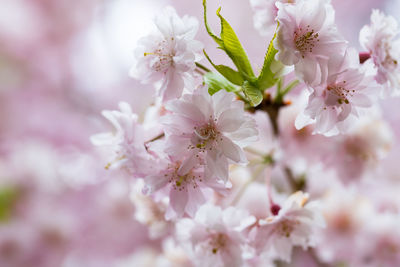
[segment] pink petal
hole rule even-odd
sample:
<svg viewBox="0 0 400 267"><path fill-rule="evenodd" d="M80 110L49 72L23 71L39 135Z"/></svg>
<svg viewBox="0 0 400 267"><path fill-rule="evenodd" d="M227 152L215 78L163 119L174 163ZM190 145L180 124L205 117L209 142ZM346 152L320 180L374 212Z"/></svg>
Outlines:
<svg viewBox="0 0 400 267"><path fill-rule="evenodd" d="M205 119L204 115L203 114L199 108L191 103L186 102L186 101L177 100L175 101L171 101L169 102L165 105L167 109L182 116L186 117L194 121L204 121Z"/></svg>
<svg viewBox="0 0 400 267"><path fill-rule="evenodd" d="M239 147L235 144L228 138L224 136L220 139L222 139L219 143L222 151L226 157L232 160L237 163L242 162L243 158L245 158L245 156L242 156L242 151L240 147Z"/></svg>
<svg viewBox="0 0 400 267"><path fill-rule="evenodd" d="M351 102L355 104L356 106L365 107L370 107L372 104L371 100L366 95L362 94L356 94L351 98Z"/></svg>
<svg viewBox="0 0 400 267"><path fill-rule="evenodd" d="M206 160L206 176L209 177L217 177L225 182L228 181L228 166L229 164L225 156L213 155L210 151L207 155Z"/></svg>
<svg viewBox="0 0 400 267"><path fill-rule="evenodd" d="M146 184L142 191L143 191L144 194L151 194L156 191L165 186L168 182L168 178L164 177L163 173L155 175L150 175L146 177L145 178L145 182Z"/></svg>
<svg viewBox="0 0 400 267"><path fill-rule="evenodd" d="M189 186L188 191L189 195L189 199L187 203L186 208L185 210L190 217L194 217L195 214L199 207L206 202L206 199L205 199L203 194L199 188L194 188L191 186Z"/></svg>
<svg viewBox="0 0 400 267"><path fill-rule="evenodd" d="M188 198L188 194L187 190L183 190L179 191L180 190L171 189L170 194L170 204L173 209L176 213L178 217L182 217L184 213L186 205L187 205Z"/></svg>
<svg viewBox="0 0 400 267"><path fill-rule="evenodd" d="M160 93L163 102L166 102L170 100L179 98L182 94L183 89L184 87L184 83L183 79L179 73L176 73L176 71L172 69L172 70L168 71L167 78L166 76L165 81L163 84L160 89Z"/></svg>
<svg viewBox="0 0 400 267"><path fill-rule="evenodd" d="M218 119L217 126L220 131L225 132L231 132L235 131L240 128L244 121L242 116L243 110L235 109L228 109L221 113L221 114Z"/></svg>

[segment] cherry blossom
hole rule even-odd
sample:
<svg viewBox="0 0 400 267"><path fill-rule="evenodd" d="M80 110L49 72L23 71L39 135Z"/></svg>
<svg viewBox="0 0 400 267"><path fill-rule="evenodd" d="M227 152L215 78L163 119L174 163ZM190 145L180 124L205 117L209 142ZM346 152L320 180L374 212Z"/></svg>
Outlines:
<svg viewBox="0 0 400 267"><path fill-rule="evenodd" d="M399 99L391 97L400 93L398 61L400 56L399 26L395 19L400 1L352 0L264 0L226 1L216 15L214 1L172 1L181 16L171 7L160 8L159 4L168 1L102 1L90 0L71 5L68 0L5 0L0 11L0 83L0 267L32 266L51 267L206 266L240 267L305 266L400 266L400 202L399 185L400 130ZM130 38L139 41L133 56L134 63L129 76L121 65L129 56ZM389 16L377 10L372 11L371 21L360 32L357 26L369 19L359 16L378 5L385 6ZM360 37L361 51L351 47L338 32L344 32L351 42ZM150 25L154 16L154 31L139 40L139 34ZM122 100L116 110L103 110L104 120L96 111L112 106ZM215 13L209 17L193 11L203 3L204 13ZM200 63L203 44L210 58ZM249 31L253 23L265 40ZM104 131L90 138L95 147L88 144L89 135ZM274 47L268 46L275 30ZM254 13L254 21L249 17L250 5ZM199 29L197 20L205 22Z"/></svg>
<svg viewBox="0 0 400 267"><path fill-rule="evenodd" d="M286 159L290 159L290 162L295 162L298 158L314 164L324 162L325 157L324 155L326 151L331 151L333 144L332 140L322 135L313 135L314 127L316 125L307 125L298 130L295 126L296 117L303 112L307 105L308 99L308 93L305 89L300 95L291 96L293 104L281 110L279 120L279 127L287 130L280 132L280 144L283 150L284 156Z"/></svg>
<svg viewBox="0 0 400 267"><path fill-rule="evenodd" d="M264 36L272 36L277 26L276 23L276 18L278 10L276 6L276 2L288 3L292 3L297 2L294 0L250 0L250 3L254 12L254 25L260 34Z"/></svg>
<svg viewBox="0 0 400 267"><path fill-rule="evenodd" d="M277 212L263 220L259 220L257 227L252 229L250 235L253 239L253 243L258 253L264 252L268 253L273 257L286 261L290 261L291 254L293 246L302 246L304 249L314 245L313 235L314 229L324 226L324 221L316 202L307 203L308 199L308 195L300 191L291 195L284 203L281 208L277 209Z"/></svg>
<svg viewBox="0 0 400 267"><path fill-rule="evenodd" d="M211 96L209 95L206 87L201 87L192 94L187 94L178 100L173 100L166 104L166 109L173 113L164 117L165 131L167 135L167 145L166 152L175 157L187 154L187 158L182 163L182 169L190 169L194 166L201 163L201 158L204 160L206 176L210 176L214 175L226 182L228 179L228 166L229 162L245 164L247 161L245 154L242 148L251 142L256 140L258 133L255 122L251 117L244 115L243 102L234 99L235 95L231 93L221 90Z"/></svg>
<svg viewBox="0 0 400 267"><path fill-rule="evenodd" d="M197 165L190 169L182 168L182 162L179 160L174 161L164 154L164 158L160 152L157 154L162 157L155 162L157 166L153 172L149 172L148 175L144 177L145 185L143 188L143 193L148 194L159 193L159 199L163 196L169 196L169 204L164 217L169 220L170 218L181 217L186 214L193 217L200 206L205 203L207 198L211 196L214 190L220 193L224 194L226 190L225 185L217 180L214 176L206 177L204 173L204 165Z"/></svg>
<svg viewBox="0 0 400 267"><path fill-rule="evenodd" d="M141 125L138 122L138 116L132 112L130 105L125 102L120 102L119 105L120 111L112 111L106 110L102 112L103 116L110 121L114 128L114 132L110 132L98 134L91 137L91 140L94 145L110 147L116 155L106 167L107 169L111 167L114 168L121 167L127 169L129 173L138 176L144 173L150 168L149 164L150 156L147 152L144 145L145 141L145 132Z"/></svg>
<svg viewBox="0 0 400 267"><path fill-rule="evenodd" d="M363 243L364 245L359 253L359 254L364 256L360 264L367 266L396 266L400 264L400 256L398 252L400 248L400 232L397 226L400 222L400 215L387 213L372 217L374 219L367 221L365 229L365 234L362 236L369 240Z"/></svg>
<svg viewBox="0 0 400 267"><path fill-rule="evenodd" d="M371 237L363 241L363 226L369 220L377 215L374 211L370 201L354 187L349 187L345 188L341 185L332 185L320 200L321 206L324 211L324 216L326 223L326 229L316 229L320 240L316 249L317 253L323 262L330 263L334 263L340 261L345 261L356 266L359 260L359 255L358 251L364 242L371 242Z"/></svg>
<svg viewBox="0 0 400 267"><path fill-rule="evenodd" d="M352 129L345 135L339 135L332 140L336 145L329 150L335 153L329 153L325 164L336 171L340 180L347 184L353 182L359 182L365 172L369 171L372 172L378 165L379 161L385 158L393 145L393 134L391 128L377 115L373 114L369 117L365 118L360 118Z"/></svg>
<svg viewBox="0 0 400 267"><path fill-rule="evenodd" d="M144 180L136 180L134 184L132 185L130 197L135 208L135 212L134 216L137 221L147 226L149 230L149 238L154 239L165 237L171 231L172 225L171 223L165 220L165 215L167 208L168 204L166 200L162 199L159 201L155 201L151 196L143 194L142 192L144 184Z"/></svg>
<svg viewBox="0 0 400 267"><path fill-rule="evenodd" d="M383 96L386 96L395 94L399 94L400 86L400 39L395 39L396 35L400 32L397 21L392 16L385 16L380 10L373 10L371 16L371 24L363 27L360 32L360 42L364 49L368 51L371 57L370 61L375 67L377 72L375 77L378 83L384 85L384 89Z"/></svg>
<svg viewBox="0 0 400 267"><path fill-rule="evenodd" d="M329 136L348 131L354 123L354 120L359 116L363 109L371 107L373 103L373 97L378 93L380 89L374 81L373 76L367 74L367 72L354 67L358 66L354 62L354 50L348 49L340 64L336 63L328 66L329 74L325 82L312 88L312 92L309 96L308 104L303 113L298 116L296 120L296 128L300 129L309 124L315 123L314 133L320 133Z"/></svg>
<svg viewBox="0 0 400 267"><path fill-rule="evenodd" d="M286 4L277 2L278 12L277 18L279 25L274 45L278 50L276 58L286 65L294 65L296 74L308 84L315 85L319 84L325 81L327 77L327 68L329 61L336 57L343 57L346 47L346 42L338 32L334 23L334 10L328 1L310 0L308 1L300 1L295 4Z"/></svg>
<svg viewBox="0 0 400 267"><path fill-rule="evenodd" d="M220 207L207 204L201 207L193 220L189 219L183 219L177 223L176 229L178 238L186 251L193 256L197 266L233 266L242 266L244 249L246 242L246 238L243 230L244 230L255 222L255 218L251 216L245 211L230 207L224 210Z"/></svg>
<svg viewBox="0 0 400 267"><path fill-rule="evenodd" d="M142 81L144 83L148 83L161 81L161 85L159 89L159 94L164 101L180 97L185 85L190 85L193 79L195 64L200 58L200 53L203 45L198 41L194 40L198 27L198 22L196 18L187 16L180 18L172 7L166 7L163 13L156 17L155 21L158 31L150 35L139 40L138 45L135 51L135 57L136 61L131 70L131 76Z"/></svg>

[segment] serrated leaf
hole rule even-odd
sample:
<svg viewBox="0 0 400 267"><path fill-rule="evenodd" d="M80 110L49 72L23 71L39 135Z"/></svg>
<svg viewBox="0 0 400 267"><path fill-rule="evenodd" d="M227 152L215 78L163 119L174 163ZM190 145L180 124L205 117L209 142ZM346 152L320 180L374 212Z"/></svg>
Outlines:
<svg viewBox="0 0 400 267"><path fill-rule="evenodd" d="M256 106L257 106L262 102L263 98L263 92L258 89L258 88L253 86L247 81L245 81L242 86L243 90L244 93L251 106L255 107Z"/></svg>
<svg viewBox="0 0 400 267"><path fill-rule="evenodd" d="M254 73L251 66L246 53L241 44L237 36L234 31L230 25L220 14L221 7L217 11L217 15L220 19L221 23L221 33L220 35L223 43L223 47L225 51L232 60L235 65L238 69L240 73L244 74L249 77L254 77Z"/></svg>
<svg viewBox="0 0 400 267"><path fill-rule="evenodd" d="M240 91L240 88L239 88L231 83L221 75L211 72L207 72L203 77L204 82L208 85L208 91L210 95L212 95L222 89L224 89L229 92L233 92Z"/></svg>
<svg viewBox="0 0 400 267"><path fill-rule="evenodd" d="M223 65L216 65L212 62L207 53L203 50L203 52L205 56L212 66L222 75L229 81L234 84L239 85L239 86L243 84L244 81L243 78L240 73L227 66Z"/></svg>
<svg viewBox="0 0 400 267"><path fill-rule="evenodd" d="M213 38L218 45L220 45L221 49L224 46L223 43L222 39L215 35L212 31L209 25L208 24L207 17L207 13L206 0L203 0L204 16L204 21L207 33Z"/></svg>
<svg viewBox="0 0 400 267"><path fill-rule="evenodd" d="M264 63L260 74L257 80L258 86L260 90L264 90L273 86L278 81L279 77L277 78L275 73L271 70L271 66L272 64L275 60L274 58L278 50L274 49L273 42L276 37L276 32L270 42L267 52L265 56Z"/></svg>

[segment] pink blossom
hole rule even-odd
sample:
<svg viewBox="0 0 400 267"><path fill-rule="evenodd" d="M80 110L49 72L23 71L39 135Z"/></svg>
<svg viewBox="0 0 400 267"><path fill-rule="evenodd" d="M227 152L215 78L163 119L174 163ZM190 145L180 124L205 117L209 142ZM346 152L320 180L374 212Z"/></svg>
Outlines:
<svg viewBox="0 0 400 267"><path fill-rule="evenodd" d="M284 4L279 2L275 3L279 10L277 17L279 26L274 44L278 51L276 58L286 65L294 65L296 74L308 84L315 85L324 82L327 76L327 69L329 61L336 57L343 57L346 47L346 43L342 37L338 34L334 21L334 11L328 0L310 0L308 1L300 1L295 4Z"/></svg>
<svg viewBox="0 0 400 267"><path fill-rule="evenodd" d="M62 183L64 174L59 171L64 163L64 151L56 151L50 148L51 152L49 156L44 156L42 151L38 154L39 142L34 149L35 157L30 157L30 166L21 163L24 159L17 154L32 154L27 149L27 145L34 142L25 140L23 145L17 147L6 157L2 156L0 167L2 174L0 178L0 193L2 200L2 210L6 212L1 214L0 245L0 258L1 266L38 266L49 267L65 265L73 259L78 266L92 266L90 262L102 262L94 266L112 266L111 263L130 254L134 247L141 243L145 243L147 239L140 225L132 219L133 208L127 196L128 186L115 180L104 182L96 181L96 184L81 184L79 189L70 187ZM100 168L84 166L78 166L82 170L75 175L94 176L101 175L101 165L96 164ZM136 239L126 238L134 234ZM49 183L58 184L56 189ZM9 167L5 170L3 164ZM113 229L111 236L109 229ZM50 176L48 181L43 180ZM7 215L9 207L11 212ZM47 146L42 146L42 150Z"/></svg>
<svg viewBox="0 0 400 267"><path fill-rule="evenodd" d="M225 185L212 176L204 176L204 165L197 165L190 169L182 168L182 162L178 160L174 161L165 156L164 158L160 158L153 164L157 164L157 169L144 177L145 185L143 188L143 193L148 194L158 193L158 198L165 196L169 196L169 204L164 217L169 220L176 217L181 217L186 214L193 217L200 206L205 203L207 198L211 197L214 190L221 193L225 193Z"/></svg>
<svg viewBox="0 0 400 267"><path fill-rule="evenodd" d="M296 0L250 0L250 3L254 12L254 25L260 34L264 36L272 36L277 26L276 19L278 8L274 5L278 2L287 3L294 3Z"/></svg>
<svg viewBox="0 0 400 267"><path fill-rule="evenodd" d="M400 256L399 252L400 246L400 232L398 226L400 222L400 217L398 214L384 213L373 217L366 222L365 232L363 235L367 240L358 255L363 256L360 261L361 265L370 267L377 266L398 266L400 263Z"/></svg>
<svg viewBox="0 0 400 267"><path fill-rule="evenodd" d="M98 134L91 137L91 140L94 145L110 147L116 154L115 159L108 164L106 168L112 167L114 168L119 167L127 169L129 173L138 176L150 169L149 162L150 156L147 152L144 145L145 140L143 127L138 123L138 119L137 115L132 113L131 107L126 102L119 102L120 111L110 111L106 110L102 112L103 116L108 119L115 128L114 132L110 132Z"/></svg>
<svg viewBox="0 0 400 267"><path fill-rule="evenodd" d="M134 266L147 267L188 267L193 266L184 250L178 246L172 237L163 239L161 244L154 245L150 244L146 246L142 246L136 249L127 259L121 260L115 265L112 267L130 267ZM160 249L160 245L161 247L161 252Z"/></svg>
<svg viewBox="0 0 400 267"><path fill-rule="evenodd" d="M373 106L372 98L379 90L378 84L374 83L373 76L368 75L361 70L355 68L353 50L348 50L343 58L341 63L329 64L329 74L325 82L313 87L313 91L309 97L308 104L304 112L297 117L296 122L296 128L300 129L309 124L315 123L314 133L320 133L328 136L347 131L354 122L354 119L359 116L361 110Z"/></svg>
<svg viewBox="0 0 400 267"><path fill-rule="evenodd" d="M193 258L194 262L197 266L236 267L242 266L243 260L244 247L246 243L246 238L243 231L255 222L255 218L251 216L245 211L230 207L224 210L217 206L209 205L204 205L198 211L194 219L183 219L177 223L176 229L178 238L183 247Z"/></svg>
<svg viewBox="0 0 400 267"><path fill-rule="evenodd" d="M142 81L144 83L148 83L161 81L161 86L159 89L159 94L164 101L180 97L182 93L184 86L189 87L190 83L193 78L195 66L195 61L200 60L200 52L202 48L202 44L198 41L194 40L198 27L198 22L196 18L187 16L180 18L172 7L168 7L164 9L163 13L156 17L155 21L158 31L139 40L138 45L135 51L135 57L136 61L131 70L131 76Z"/></svg>
<svg viewBox="0 0 400 267"><path fill-rule="evenodd" d="M172 226L171 222L165 221L165 215L167 208L168 203L163 199L156 201L150 196L143 194L142 190L143 190L144 183L142 179L136 180L131 189L130 198L135 208L134 216L137 221L148 227L149 233L149 238L154 239L162 238L168 235L171 231Z"/></svg>
<svg viewBox="0 0 400 267"><path fill-rule="evenodd" d="M388 125L380 118L377 116L375 117L360 119L356 124L346 135L342 135L332 138L332 140L335 144L335 146L331 148L329 155L327 157L326 165L336 171L340 180L345 183L359 182L363 175L368 171L372 172L379 165L379 161L383 159L388 153L393 145L392 132Z"/></svg>
<svg viewBox="0 0 400 267"><path fill-rule="evenodd" d="M239 163L243 164L247 162L245 154L242 148L251 142L256 140L258 133L255 122L251 117L244 115L244 106L242 101L235 100L235 94L221 90L210 97L206 87L201 87L192 94L186 94L181 99L168 102L166 108L173 113L165 116L163 121L165 125L167 137L167 145L166 152L175 158L187 155L182 167L189 169L200 163L202 158L204 159L206 176L216 176L226 182L228 179L228 163Z"/></svg>
<svg viewBox="0 0 400 267"><path fill-rule="evenodd" d="M289 161L292 162L300 158L310 163L318 163L324 160L324 152L332 150L332 140L322 135L313 135L314 125L308 125L298 130L295 126L296 117L303 112L307 105L308 95L305 89L301 94L296 96L294 95L289 96L292 102L289 106L282 108L279 115L279 125L280 129L286 129L280 132L279 141L284 154L285 162Z"/></svg>
<svg viewBox="0 0 400 267"><path fill-rule="evenodd" d="M364 49L365 49L372 55L370 60L375 67L377 72L375 78L377 82L383 85L385 89L384 96L396 94L399 94L400 90L400 66L399 62L400 58L400 39L395 39L396 35L400 32L396 19L390 16L386 16L378 10L373 10L371 16L371 24L363 27L360 32L360 42Z"/></svg>
<svg viewBox="0 0 400 267"><path fill-rule="evenodd" d="M259 254L265 252L278 259L286 261L290 261L293 246L301 246L304 248L315 245L313 240L314 229L324 226L324 221L317 207L317 203L315 202L306 203L308 200L308 194L305 194L299 191L291 195L284 203L282 207L278 212L277 215L273 215L263 220L259 220L258 226L252 229L250 236L253 240L253 244Z"/></svg>
<svg viewBox="0 0 400 267"><path fill-rule="evenodd" d="M360 266L353 263L359 261L360 254L358 251L363 242L367 241L363 239L363 226L376 215L372 209L371 202L354 187L349 187L345 188L341 185L332 185L327 191L320 200L324 212L324 216L326 223L326 229L317 229L319 238L319 242L316 250L319 256L324 262L333 263L340 261L344 261L353 266ZM369 237L368 242L372 242Z"/></svg>

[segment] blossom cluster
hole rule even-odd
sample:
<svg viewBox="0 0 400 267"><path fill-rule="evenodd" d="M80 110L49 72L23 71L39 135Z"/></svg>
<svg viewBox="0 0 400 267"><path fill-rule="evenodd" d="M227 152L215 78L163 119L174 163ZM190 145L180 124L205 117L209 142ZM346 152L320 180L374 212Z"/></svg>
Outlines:
<svg viewBox="0 0 400 267"><path fill-rule="evenodd" d="M263 266L400 266L400 212L398 158L400 131L397 104L400 87L400 28L395 18L373 8L369 22L359 30L359 46L346 40L337 23L335 2L330 0L250 0L244 4L252 8L254 27L264 39L265 52L262 66L256 66L254 57L248 56L234 29L225 17L225 6L215 12L220 24L220 34L214 33L208 20L211 1L202 0L203 8L202 24L196 16L181 15L171 6L164 7L153 19L153 30L138 40L133 50L133 63L128 77L141 92L118 103L118 109L92 113L93 133L105 126L109 129L94 135L87 134L71 153L71 142L64 144L63 138L71 132L62 124L53 142L61 145L57 148L29 139L23 139L0 147L0 262L6 266L91 266L95 267L164 266L256 267ZM68 96L73 103L71 110L82 108L81 100ZM45 112L56 122L63 112ZM216 53L223 54L229 62L220 63ZM151 103L147 104L143 98L152 93ZM219 48L211 54L210 41ZM208 37L200 40L200 28ZM62 91L59 97L63 100L68 93ZM86 147L89 135L92 146ZM74 128L86 128L83 123ZM45 98L38 105L48 102Z"/></svg>
<svg viewBox="0 0 400 267"><path fill-rule="evenodd" d="M335 171L343 186L359 178L368 164L384 156L390 144L390 136L386 137L387 128L375 133L365 129L361 122L374 114L380 120L376 106L379 99L400 90L395 37L398 31L396 21L376 10L372 12L371 23L360 31L361 45L368 51L358 54L339 32L335 23L334 9L329 0L272 1L250 1L257 11L255 19L256 28L264 35L278 24L271 46L277 52L272 60L288 71L276 71L271 63L269 71L279 84L275 100L263 92L261 104L252 101L246 80L240 88L236 78L228 76L210 61L213 65L228 81L214 80L210 84L210 70L199 63L201 43L194 39L198 28L197 19L187 16L180 18L171 6L154 19L158 31L141 39L135 52L135 63L130 74L145 83L154 82L160 96L152 108L157 111L140 124L126 103L120 103L121 111L106 111L102 114L112 123L116 130L115 134L103 134L92 137L94 144L110 144L118 158L110 164L128 169L132 177L143 181L142 193L156 203L163 201L165 208L162 216L150 221L150 226L164 220L175 223L175 229L165 236L173 235L177 245L183 249L192 263L199 266L235 266L272 264L277 260L291 262L293 247L309 248L316 245L318 233L326 224L317 200L308 202L309 194L297 190L306 189L295 175L298 145L308 151L315 140L321 144L316 150L325 155L335 147L342 156L328 157L321 168ZM279 123L268 108L268 103L286 105L282 100L292 88L281 91L285 72L289 77L291 69L304 87L296 98L306 100L296 108L297 118L289 121L296 126L294 136L286 133L291 125L271 126ZM238 60L242 55L228 45L233 40L224 39L224 26L229 25L217 11L222 23L221 37L215 36L205 21L208 32L231 58L240 71L252 75L245 63ZM290 181L289 189L279 194L277 182L271 182L271 170L281 169ZM267 200L257 199L254 204L245 193L250 190L258 190L267 196ZM250 178L241 183L235 177L235 168L249 172ZM318 190L312 184L317 182L306 180L308 191ZM303 155L303 160L315 162L315 155ZM158 121L158 127L148 127L149 122ZM366 119L365 124L377 124ZM205 78L202 85L200 79L203 74ZM321 134L327 137L320 137L310 134ZM256 211L248 205L257 205ZM263 119L269 115L271 122Z"/></svg>
<svg viewBox="0 0 400 267"><path fill-rule="evenodd" d="M371 25L362 28L360 35L361 44L368 51L359 54L342 36L336 26L334 10L329 0L271 1L250 1L256 11L255 24L263 35L277 28L269 50L275 50L270 66L264 67L258 79L259 85L268 71L277 84L276 98L272 100L270 93L262 92L260 102L253 101L249 87L257 85L251 79L240 84L247 76L238 77L237 72L254 75L243 54L240 42L234 48L229 45L237 40L225 39L230 26L218 11L217 15L221 18L221 38L212 33L204 14L207 31L238 67L238 72L225 66L231 72L231 76L205 56L222 76L216 76L200 63L202 43L194 39L198 28L197 19L186 16L180 18L172 7L168 7L155 20L157 31L141 39L135 51L135 63L131 71L133 77L145 83L153 82L159 92L152 108L157 111L139 123L136 114L132 114L127 103L120 103L121 111L106 111L102 113L113 125L116 132L93 136L93 143L110 145L116 156L111 165L129 170L132 177L141 182L142 192L155 207L163 203L162 216L145 220L155 232L154 225L175 225L175 229L156 235L171 238L187 254L187 260L198 266L270 266L277 260L291 262L293 248L300 247L306 249L316 246L325 226L325 220L321 210L321 199L308 202L309 194L298 190L308 189L318 196L318 181L300 180L295 173L299 165L293 162L300 160L315 164L316 152L326 156L322 169L336 170L339 188L359 180L367 166L385 155L391 142L386 129L366 130L365 125L378 123L364 118L375 116L377 121L381 120L376 107L379 98L400 90L395 37L398 31L396 21L376 10L372 12ZM298 99L299 105L293 104L295 116L285 119L284 125L279 125L278 118L271 115L271 108L278 113L281 107L287 105L282 99L287 95ZM294 77L303 85L301 91L289 93L296 83L282 91L285 76ZM278 181L271 181L272 173L280 169L290 182L282 192ZM250 177L244 178L234 172L242 169ZM342 156L327 156L335 148ZM325 252L320 250L321 261L332 260L324 257ZM136 201L138 212L142 213L141 203ZM247 194L254 189L254 196L254 200ZM159 126L149 127L155 120ZM306 153L300 157L299 149ZM294 124L298 130L290 130Z"/></svg>

